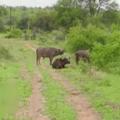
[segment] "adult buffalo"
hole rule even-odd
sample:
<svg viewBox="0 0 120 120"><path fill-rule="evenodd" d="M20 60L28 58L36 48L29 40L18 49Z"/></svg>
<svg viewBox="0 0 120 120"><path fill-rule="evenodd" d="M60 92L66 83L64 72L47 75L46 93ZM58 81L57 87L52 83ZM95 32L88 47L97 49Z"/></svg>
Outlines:
<svg viewBox="0 0 120 120"><path fill-rule="evenodd" d="M56 69L66 68L65 67L66 64L70 64L70 63L69 59L65 58L61 59L63 58L59 58L57 59L52 63L52 67Z"/></svg>
<svg viewBox="0 0 120 120"><path fill-rule="evenodd" d="M55 56L62 55L64 52L64 50L50 47L48 48L37 48L36 51L36 63L39 64L40 64L40 61L41 57L44 58L49 58L50 62L50 65L52 65L52 61Z"/></svg>
<svg viewBox="0 0 120 120"><path fill-rule="evenodd" d="M77 65L79 62L79 60L83 60L85 62L90 62L89 50L79 50L75 53L76 63Z"/></svg>

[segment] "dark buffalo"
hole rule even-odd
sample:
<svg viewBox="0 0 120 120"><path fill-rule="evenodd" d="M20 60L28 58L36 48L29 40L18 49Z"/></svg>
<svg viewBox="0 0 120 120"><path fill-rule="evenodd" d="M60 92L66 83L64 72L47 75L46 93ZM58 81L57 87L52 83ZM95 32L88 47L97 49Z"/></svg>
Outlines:
<svg viewBox="0 0 120 120"><path fill-rule="evenodd" d="M66 63L67 64L70 64L70 61L66 58L61 59L63 58L61 58L59 58L55 60L52 65L53 68L58 69L65 68Z"/></svg>
<svg viewBox="0 0 120 120"><path fill-rule="evenodd" d="M79 60L83 60L85 62L89 62L90 61L89 50L80 50L75 53L76 60L76 64L80 63L79 62Z"/></svg>
<svg viewBox="0 0 120 120"><path fill-rule="evenodd" d="M44 58L49 58L50 62L50 65L52 65L52 61L55 56L62 55L64 52L64 50L55 48L50 47L52 48L37 48L36 53L36 63L39 64L40 64L40 61L41 57Z"/></svg>

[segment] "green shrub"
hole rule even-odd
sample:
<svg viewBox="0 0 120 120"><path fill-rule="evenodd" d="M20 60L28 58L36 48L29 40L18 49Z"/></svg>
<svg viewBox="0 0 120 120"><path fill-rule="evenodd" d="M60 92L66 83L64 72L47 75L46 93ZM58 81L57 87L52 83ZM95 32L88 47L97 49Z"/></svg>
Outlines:
<svg viewBox="0 0 120 120"><path fill-rule="evenodd" d="M120 59L120 34L118 30L118 32L116 31L114 32L113 32L106 38L110 39L106 41L108 42L104 45L102 44L97 44L99 43L95 44L95 45L91 54L91 56L93 63L101 68L105 68L107 70L118 73L119 72L120 74L120 70L118 69L120 66L120 61L119 63Z"/></svg>
<svg viewBox="0 0 120 120"><path fill-rule="evenodd" d="M19 29L14 29L10 31L9 31L6 36L6 38L21 38L22 36L22 31Z"/></svg>
<svg viewBox="0 0 120 120"><path fill-rule="evenodd" d="M91 62L91 63L99 68L101 68L108 71L113 72L120 73L120 69L119 71L120 65L120 34L119 29L113 29L117 26L113 26L112 29L109 30L104 28L100 28L90 25L85 28L84 28L81 26L72 27L67 35L66 40L65 48L67 45L67 50L71 52L74 52L80 49L88 49L90 50Z"/></svg>
<svg viewBox="0 0 120 120"><path fill-rule="evenodd" d="M64 46L67 46L67 49L72 52L74 52L80 49L88 49L92 50L94 46L94 43L99 42L97 43L105 44L106 40L106 31L102 30L104 29L98 28L95 26L90 25L85 28L79 25L80 26L72 27L67 35L66 40L66 45Z"/></svg>
<svg viewBox="0 0 120 120"><path fill-rule="evenodd" d="M65 35L63 31L65 30L55 30L53 31L52 32L52 36L54 40L64 40L65 39Z"/></svg>

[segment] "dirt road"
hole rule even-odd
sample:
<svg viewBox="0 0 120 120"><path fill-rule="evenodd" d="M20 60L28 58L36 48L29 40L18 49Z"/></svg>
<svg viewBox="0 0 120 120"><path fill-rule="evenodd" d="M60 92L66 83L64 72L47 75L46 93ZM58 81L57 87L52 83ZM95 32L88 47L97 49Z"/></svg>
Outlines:
<svg viewBox="0 0 120 120"><path fill-rule="evenodd" d="M29 75L29 72L28 72L26 67L24 67L26 66L22 67L21 74L24 80L31 79L32 91L32 95L28 98L27 102L28 101L27 105L26 106L22 106L22 108L17 112L16 117L18 119L23 119L38 120L49 120L48 115L47 117L44 113L44 98L42 94L42 77L37 68L38 67L35 67L35 71L33 75L32 76L32 78L29 77L32 75Z"/></svg>
<svg viewBox="0 0 120 120"><path fill-rule="evenodd" d="M77 114L77 120L100 120L100 117L98 113L94 110L85 96L85 95L82 94L78 92L78 90L70 83L68 79L67 79L62 75L54 70L50 69L52 70L49 70L49 72L54 80L60 81L59 82L64 88L68 93L68 96L67 101L72 105L75 110ZM37 82L40 80L40 73L36 73L33 80L33 93L29 101L30 101L29 104L30 102L29 108L29 114L31 114L30 117L35 118L37 118L33 120L43 120L41 119L36 119L39 118L35 116L39 116L37 111L39 111L43 108L42 107L38 108L37 106L42 106L42 104L43 103L39 102L43 100L40 100L40 96L42 98L40 94L38 96L39 89L41 85L41 82ZM31 46L33 45L30 44L28 43L24 46L26 46L30 49L35 52L35 48ZM36 108L32 110L30 110L32 108ZM48 68L44 66L47 66L45 65L43 66L43 67ZM48 119L43 119L46 120ZM36 101L35 99L36 97ZM34 104L35 103L37 104Z"/></svg>

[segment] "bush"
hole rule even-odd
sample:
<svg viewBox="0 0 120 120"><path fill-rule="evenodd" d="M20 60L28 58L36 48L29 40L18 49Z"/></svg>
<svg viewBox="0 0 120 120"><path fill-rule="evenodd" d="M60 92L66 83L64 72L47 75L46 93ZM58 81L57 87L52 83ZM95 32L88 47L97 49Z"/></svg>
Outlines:
<svg viewBox="0 0 120 120"><path fill-rule="evenodd" d="M91 59L92 57L93 64L97 65L99 68L103 68L110 71L120 73L120 70L118 69L120 66L120 61L119 63L120 57L120 35L119 31L114 31L116 32L112 32L107 38L109 40L105 40L108 42L105 45L101 44L97 44L95 45L91 54Z"/></svg>
<svg viewBox="0 0 120 120"><path fill-rule="evenodd" d="M19 29L14 29L10 31L9 31L6 36L6 38L21 38L22 36L22 31Z"/></svg>
<svg viewBox="0 0 120 120"><path fill-rule="evenodd" d="M94 45L97 41L97 43L105 44L106 40L106 33L103 29L99 28L98 28L95 26L90 25L85 28L83 28L83 27L79 25L80 26L72 27L70 30L66 38L66 45L64 46L67 46L67 49L72 52L74 52L80 49L88 49L92 50L94 46Z"/></svg>
<svg viewBox="0 0 120 120"><path fill-rule="evenodd" d="M51 33L53 37L54 40L64 40L65 38L65 33L63 32L64 30L63 31L59 30L53 30L55 31L51 31L53 32Z"/></svg>
<svg viewBox="0 0 120 120"><path fill-rule="evenodd" d="M69 32L66 38L66 42L67 50L74 52L80 49L90 49L91 56L91 60L92 64L98 67L108 71L113 72L120 73L120 69L117 68L120 68L120 34L119 29L115 29L113 28L109 30L108 29L100 28L90 25L85 28L81 27L83 26L72 27Z"/></svg>

